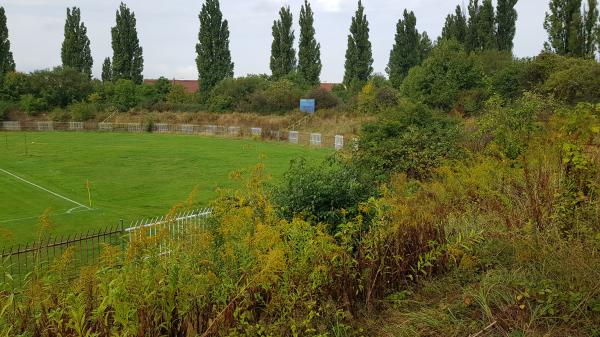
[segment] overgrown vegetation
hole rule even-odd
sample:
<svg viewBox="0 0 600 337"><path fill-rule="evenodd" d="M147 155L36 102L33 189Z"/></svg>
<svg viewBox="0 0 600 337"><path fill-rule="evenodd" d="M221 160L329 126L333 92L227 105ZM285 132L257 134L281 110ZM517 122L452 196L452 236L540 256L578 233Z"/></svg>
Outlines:
<svg viewBox="0 0 600 337"><path fill-rule="evenodd" d="M292 13L285 7L273 27L273 74L224 79L194 96L163 79L152 85L137 85L127 79L88 85L67 68L30 74L8 73L3 82L1 112L10 113L16 103L33 115L55 107L67 108L73 118L83 120L102 110L168 109L182 106L221 112L279 113L293 110L300 98L317 96L320 107L344 109L373 118L363 125L358 139L324 163L293 160L283 182L273 183L264 175L262 163L251 173L234 172L232 178L246 180L245 188L224 191L210 204L215 211L206 227L172 242L167 232L152 239L133 240L124 254L107 246L102 264L82 270L77 280L66 279L70 251L54 263L49 274L33 272L24 288L0 293L0 326L7 335L36 336L364 336L600 336L600 65L594 59L591 18L597 18L597 12L580 13L581 1L552 1L546 24L554 51L521 60L512 56L516 0L499 1L495 11L491 0L470 0L467 15L459 8L447 18L443 34L431 51L415 53L415 46L429 45L425 36L414 29L416 18L408 12L399 23L397 45L390 64L393 81L373 73L368 23L361 0L351 26L344 83L330 93L315 87L316 75L296 74ZM307 45L315 46L305 1ZM82 91L58 91L43 86L62 86L61 80ZM157 253L166 243L173 247L168 255ZM410 35L411 50L400 44Z"/></svg>

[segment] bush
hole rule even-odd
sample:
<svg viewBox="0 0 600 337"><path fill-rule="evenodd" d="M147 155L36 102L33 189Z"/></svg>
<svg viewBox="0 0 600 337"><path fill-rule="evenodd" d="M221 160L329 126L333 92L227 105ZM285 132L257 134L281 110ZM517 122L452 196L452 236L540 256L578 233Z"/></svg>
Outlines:
<svg viewBox="0 0 600 337"><path fill-rule="evenodd" d="M4 101L0 101L0 121L2 121L8 118L8 114L10 113L18 110L18 105L14 103Z"/></svg>
<svg viewBox="0 0 600 337"><path fill-rule="evenodd" d="M328 225L330 234L336 233L338 224L344 223L347 219L351 219L358 215L358 204L377 194L376 185L368 179L366 174L334 157L317 165L308 164L304 159L293 160L289 169L284 176L283 182L274 189L273 198L274 202L282 216L290 220L299 215L303 215L312 223L324 223Z"/></svg>
<svg viewBox="0 0 600 337"><path fill-rule="evenodd" d="M41 98L37 98L30 94L21 97L20 104L20 109L25 112L26 112L30 115L34 116L40 113L48 110L48 104L45 99Z"/></svg>
<svg viewBox="0 0 600 337"><path fill-rule="evenodd" d="M489 139L488 151L495 152L499 152L502 156L513 160L518 158L525 150L530 137L537 127L538 116L548 109L552 110L552 102L534 94L526 93L521 99L513 104L504 100L500 96L495 96L489 99L486 103L486 112L484 116L478 120L479 132L474 136L480 139Z"/></svg>
<svg viewBox="0 0 600 337"><path fill-rule="evenodd" d="M134 82L130 80L120 79L114 85L114 86L109 94L108 101L116 107L121 111L126 111L138 105L139 101L137 87Z"/></svg>
<svg viewBox="0 0 600 337"><path fill-rule="evenodd" d="M148 84L142 84L136 86L136 94L138 102L135 106L145 109L151 109L153 105L159 102L162 102L162 96L157 90L156 86Z"/></svg>
<svg viewBox="0 0 600 337"><path fill-rule="evenodd" d="M27 74L16 72L12 72L5 74L4 80L0 89L0 99L9 101L14 102L18 102L23 95L30 94L32 91L30 76Z"/></svg>
<svg viewBox="0 0 600 337"><path fill-rule="evenodd" d="M89 80L88 76L74 69L70 68L57 67L52 70L45 70L33 72L30 76L31 90L30 94L37 98L43 99L47 104L49 108L58 107L66 107L71 103L85 100L92 92L93 88L92 82Z"/></svg>
<svg viewBox="0 0 600 337"><path fill-rule="evenodd" d="M394 106L398 104L397 93L396 91L387 80L382 80L377 77L375 77L366 84L356 98L356 102L358 111L364 114L370 114L377 113Z"/></svg>
<svg viewBox="0 0 600 337"><path fill-rule="evenodd" d="M360 137L358 149L355 154L356 163L365 170L371 172L380 179L384 180L394 173L405 173L408 177L420 179L428 177L432 169L441 165L444 160L456 158L460 152L459 145L459 137L461 129L456 121L445 116L434 114L426 105L403 102L398 108L391 111L377 121L364 125Z"/></svg>
<svg viewBox="0 0 600 337"><path fill-rule="evenodd" d="M249 102L250 111L262 113L275 113L288 112L293 110L297 107L302 96L302 90L292 82L286 79L270 83L266 89L258 91L250 95Z"/></svg>
<svg viewBox="0 0 600 337"><path fill-rule="evenodd" d="M582 60L565 69L561 69L551 73L548 79L542 87L544 92L552 95L559 100L572 104L580 102L588 102L595 103L600 102L600 64L593 60Z"/></svg>
<svg viewBox="0 0 600 337"><path fill-rule="evenodd" d="M421 66L413 67L401 86L401 93L405 96L433 107L448 110L454 107L460 94L469 90L485 87L485 76L480 63L473 57L469 57L458 42L451 40L441 42L432 52L430 56L425 60Z"/></svg>
<svg viewBox="0 0 600 337"><path fill-rule="evenodd" d="M329 109L337 107L340 103L340 99L332 93L322 88L318 87L309 91L305 96L306 98L311 99L315 99L316 103L316 109Z"/></svg>
<svg viewBox="0 0 600 337"><path fill-rule="evenodd" d="M193 95L187 93L185 89L182 85L177 84L172 86L171 86L169 91L166 97L166 102L173 104L179 104L192 103L193 99Z"/></svg>
<svg viewBox="0 0 600 337"><path fill-rule="evenodd" d="M218 83L213 89L210 94L209 105L217 110L215 111L231 111L248 112L252 110L250 99L251 96L258 91L265 90L269 85L268 77L259 75L249 75L249 76L238 78L231 78L225 79Z"/></svg>
<svg viewBox="0 0 600 337"><path fill-rule="evenodd" d="M69 106L68 110L71 116L74 121L87 121L91 119L99 112L99 108L97 104L93 103L87 103L81 102L79 103L75 103Z"/></svg>

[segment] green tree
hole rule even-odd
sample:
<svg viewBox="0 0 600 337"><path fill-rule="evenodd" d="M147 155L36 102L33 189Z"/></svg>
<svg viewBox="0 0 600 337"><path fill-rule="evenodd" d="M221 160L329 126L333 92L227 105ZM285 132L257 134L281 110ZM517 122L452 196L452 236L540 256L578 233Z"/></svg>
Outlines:
<svg viewBox="0 0 600 337"><path fill-rule="evenodd" d="M497 42L498 50L503 51L512 51L514 44L513 40L516 33L516 21L518 17L518 14L515 8L518 0L498 0L496 13L497 31Z"/></svg>
<svg viewBox="0 0 600 337"><path fill-rule="evenodd" d="M483 2L480 6L479 0L471 0L468 8L469 14L465 45L466 52L477 52L485 50L497 49L496 26L496 22L493 4L491 0L483 0Z"/></svg>
<svg viewBox="0 0 600 337"><path fill-rule="evenodd" d="M467 20L465 15L463 12L461 7L457 4L454 14L449 14L446 18L445 24L442 31L441 39L446 39L444 40L453 39L463 44L466 42L467 28Z"/></svg>
<svg viewBox="0 0 600 337"><path fill-rule="evenodd" d="M81 22L81 16L80 9L76 7L71 8L67 8L67 15L64 30L64 40L61 49L61 58L63 67L70 67L79 71L91 78L92 74L93 59L91 54L90 45L90 41L87 35L87 29L84 23Z"/></svg>
<svg viewBox="0 0 600 337"><path fill-rule="evenodd" d="M465 50L468 52L480 50L481 45L480 34L479 15L481 8L479 4L479 0L470 0L468 8L469 17L468 19L467 30L465 38Z"/></svg>
<svg viewBox="0 0 600 337"><path fill-rule="evenodd" d="M369 24L367 17L364 13L364 7L361 0L358 0L358 8L352 21L348 38L348 44L346 54L344 84L349 85L356 81L363 83L367 81L373 71L373 66L372 46L369 37Z"/></svg>
<svg viewBox="0 0 600 337"><path fill-rule="evenodd" d="M116 14L116 26L112 28L112 40L113 56L112 60L113 80L126 79L132 80L135 84L141 84L143 81L143 50L140 46L136 26L136 22L135 13L131 12L129 8L122 2Z"/></svg>
<svg viewBox="0 0 600 337"><path fill-rule="evenodd" d="M296 52L294 48L294 44L295 36L293 28L293 16L289 7L282 7L279 12L279 19L274 21L272 30L273 39L271 51L270 66L274 79L279 79L293 72L296 68Z"/></svg>
<svg viewBox="0 0 600 337"><path fill-rule="evenodd" d="M395 88L399 88L402 82L407 75L409 70L413 67L421 63L421 36L416 27L416 18L413 12L404 11L403 16L399 21L398 20L394 45L390 53L390 59L386 71L392 84Z"/></svg>
<svg viewBox="0 0 600 337"><path fill-rule="evenodd" d="M320 43L317 42L315 37L314 16L310 3L306 0L301 8L299 23L300 23L300 31L298 72L305 82L312 85L318 85L320 82L320 76L322 68L320 49Z"/></svg>
<svg viewBox="0 0 600 337"><path fill-rule="evenodd" d="M544 23L544 27L548 33L548 42L545 44L546 48L551 50L560 55L573 56L582 56L583 52L581 36L583 31L581 13L581 8L582 0L551 0L549 6L549 12L547 12Z"/></svg>
<svg viewBox="0 0 600 337"><path fill-rule="evenodd" d="M496 25L496 21L494 9L492 2L492 0L483 0L480 10L478 18L479 34L479 39L480 43L479 48L481 50L492 50L497 49Z"/></svg>
<svg viewBox="0 0 600 337"><path fill-rule="evenodd" d="M5 74L11 72L15 72L15 64L12 53L10 49L10 43L8 34L7 21L4 8L0 6L0 83L1 83Z"/></svg>
<svg viewBox="0 0 600 337"><path fill-rule="evenodd" d="M421 62L428 57L431 52L433 48L433 44L427 33L428 32L423 32L420 37L419 46L418 45Z"/></svg>
<svg viewBox="0 0 600 337"><path fill-rule="evenodd" d="M598 27L597 23L600 16L598 10L598 0L588 0L584 13L583 18L584 18L583 35L584 46L583 47L583 56L589 58L594 58L596 54L596 50Z"/></svg>
<svg viewBox="0 0 600 337"><path fill-rule="evenodd" d="M234 64L231 59L231 54L229 46L229 34L228 21L224 19L220 7L219 0L206 0L202 7L199 17L200 21L199 41L196 47L197 56L196 61L199 77L199 87L201 91L208 92L221 81L226 78L231 78L234 74Z"/></svg>
<svg viewBox="0 0 600 337"><path fill-rule="evenodd" d="M102 70L101 78L103 82L111 82L112 80L112 73L113 75L111 60L108 56L104 61L103 63Z"/></svg>

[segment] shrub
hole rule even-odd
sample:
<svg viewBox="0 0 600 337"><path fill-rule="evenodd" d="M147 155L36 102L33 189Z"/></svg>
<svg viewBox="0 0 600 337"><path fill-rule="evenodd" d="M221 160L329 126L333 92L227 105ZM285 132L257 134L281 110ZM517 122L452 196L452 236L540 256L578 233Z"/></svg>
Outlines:
<svg viewBox="0 0 600 337"><path fill-rule="evenodd" d="M5 74L4 80L0 89L0 99L9 101L14 102L18 102L23 95L30 94L32 91L30 76L27 74L16 72L12 72Z"/></svg>
<svg viewBox="0 0 600 337"><path fill-rule="evenodd" d="M372 196L376 195L376 184L369 180L364 172L359 171L357 167L353 167L335 158L331 158L318 165L310 165L303 159L294 160L285 174L283 182L274 189L273 200L281 215L289 220L299 215L305 216L307 220L313 223L326 223L329 227L329 231L333 234L337 232L336 226L358 215L358 205Z"/></svg>
<svg viewBox="0 0 600 337"><path fill-rule="evenodd" d="M364 125L360 137L358 149L355 154L356 163L378 177L384 179L394 173L405 173L411 178L424 178L428 177L432 169L441 165L444 160L455 158L460 153L459 146L460 127L456 121L445 116L436 114L427 107L421 104L403 102L400 106L383 116L377 121Z"/></svg>
<svg viewBox="0 0 600 337"><path fill-rule="evenodd" d="M140 107L144 109L151 109L153 105L159 102L162 102L162 97L157 90L155 85L146 84L136 85L136 90L137 102L136 106Z"/></svg>
<svg viewBox="0 0 600 337"><path fill-rule="evenodd" d="M279 81L270 83L266 89L255 92L251 95L250 94L249 103L250 111L262 113L268 113L287 112L293 110L297 107L302 96L302 90L291 81L283 79Z"/></svg>
<svg viewBox="0 0 600 337"><path fill-rule="evenodd" d="M593 60L582 60L565 69L561 69L551 73L549 77L542 87L545 92L550 94L560 100L571 104L581 102L591 102L593 103L600 102L600 64Z"/></svg>
<svg viewBox="0 0 600 337"><path fill-rule="evenodd" d="M231 78L225 79L218 83L213 89L210 94L209 105L213 105L221 111L233 111L246 112L251 110L250 101L250 96L259 91L264 90L269 86L269 82L267 76L257 75L249 75L249 76L238 78Z"/></svg>
<svg viewBox="0 0 600 337"><path fill-rule="evenodd" d="M388 81L379 79L376 77L370 80L362 89L356 98L356 102L358 111L364 114L370 114L377 113L394 106L398 104L396 89L393 89Z"/></svg>
<svg viewBox="0 0 600 337"><path fill-rule="evenodd" d="M316 103L316 109L328 109L337 107L340 103L340 99L335 95L331 92L319 87L317 87L309 91L305 96L310 99L315 99Z"/></svg>
<svg viewBox="0 0 600 337"><path fill-rule="evenodd" d="M469 57L458 42L450 40L441 42L432 52L430 56L425 60L421 66L413 67L401 86L401 93L407 97L426 104L432 107L448 110L454 106L460 94L465 91L485 87L485 77L480 63L474 57Z"/></svg>
<svg viewBox="0 0 600 337"><path fill-rule="evenodd" d="M52 70L45 70L33 72L30 76L31 90L30 94L45 101L50 108L55 107L65 107L74 102L85 100L92 92L93 86L87 75L71 68L56 67Z"/></svg>
<svg viewBox="0 0 600 337"><path fill-rule="evenodd" d="M139 99L137 93L137 87L133 81L129 80L121 79L116 82L112 88L108 87L108 88L113 90L110 92L106 92L110 95L108 98L109 102L119 109L121 111L126 111L138 105Z"/></svg>
<svg viewBox="0 0 600 337"><path fill-rule="evenodd" d="M178 84L171 86L165 98L167 103L176 104L180 104L191 103L193 100L193 96L187 93L185 89L182 85Z"/></svg>
<svg viewBox="0 0 600 337"><path fill-rule="evenodd" d="M41 98L37 98L30 94L21 97L20 104L20 109L28 114L33 116L48 110L48 104L45 99Z"/></svg>
<svg viewBox="0 0 600 337"><path fill-rule="evenodd" d="M93 103L89 103L79 102L80 103L75 103L69 106L68 110L71 116L74 121L87 121L91 119L98 113L99 109L97 104Z"/></svg>
<svg viewBox="0 0 600 337"><path fill-rule="evenodd" d="M10 113L18 110L18 104L13 103L4 101L0 101L0 121L2 121L8 118L8 114Z"/></svg>
<svg viewBox="0 0 600 337"><path fill-rule="evenodd" d="M490 139L491 141L487 149L492 152L498 151L505 157L514 160L523 153L532 134L536 129L538 116L548 109L552 110L552 102L534 94L527 93L519 100L513 104L507 102L498 96L491 97L486 104L486 113L478 122L479 130L475 137L482 139Z"/></svg>
<svg viewBox="0 0 600 337"><path fill-rule="evenodd" d="M153 85L157 95L158 101L166 101L167 99L167 95L171 92L173 85L170 80L164 77L160 77Z"/></svg>

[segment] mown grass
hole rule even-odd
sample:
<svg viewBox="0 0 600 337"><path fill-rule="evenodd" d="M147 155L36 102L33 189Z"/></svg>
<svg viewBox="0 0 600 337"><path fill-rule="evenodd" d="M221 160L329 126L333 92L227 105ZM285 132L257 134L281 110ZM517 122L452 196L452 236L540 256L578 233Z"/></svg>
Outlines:
<svg viewBox="0 0 600 337"><path fill-rule="evenodd" d="M17 133L0 133L0 167L23 178L84 205L89 205L87 185L88 180L91 187L92 210L77 209L68 215L68 211L78 206L0 172L0 229L2 229L1 246L26 242L36 238L38 217L47 209L51 209L51 218L55 225L52 231L53 236L84 232L116 224L122 219L127 223L140 218L165 214L174 204L187 200L192 195L192 207L203 207L214 197L216 189L235 187L237 183L229 178L233 171L250 169L259 162L264 162L267 172L275 179L280 178L293 158L304 157L308 160L321 160L330 154L332 150L316 149L273 142L176 135L106 133Z"/></svg>

